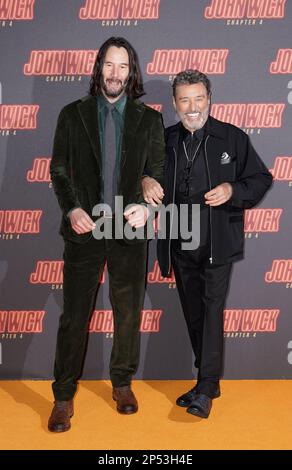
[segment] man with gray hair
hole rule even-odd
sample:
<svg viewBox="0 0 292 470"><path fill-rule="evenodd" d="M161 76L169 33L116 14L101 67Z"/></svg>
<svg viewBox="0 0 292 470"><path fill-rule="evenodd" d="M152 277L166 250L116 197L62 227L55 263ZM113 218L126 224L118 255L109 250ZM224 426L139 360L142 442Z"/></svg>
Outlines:
<svg viewBox="0 0 292 470"><path fill-rule="evenodd" d="M182 204L187 204L190 209L188 213L188 221L180 221L191 226L192 204L200 204L200 240L198 248L191 250L182 248L182 238L174 239L173 225L170 220L166 239L158 239L158 260L163 277L170 277L173 268L198 372L196 385L177 399L177 406L186 407L188 413L208 419L213 399L221 396L219 383L223 369L223 312L231 273L232 263L243 258L244 232L244 209L252 207L260 201L272 183L272 176L254 149L247 135L240 129L232 125L217 120L210 116L211 96L211 84L207 76L197 70L185 70L176 76L173 83L173 105L180 119L177 124L166 129L166 157L163 204L167 205L174 202L178 207L179 213ZM149 174L143 180L144 199L154 205L161 202L161 187Z"/></svg>

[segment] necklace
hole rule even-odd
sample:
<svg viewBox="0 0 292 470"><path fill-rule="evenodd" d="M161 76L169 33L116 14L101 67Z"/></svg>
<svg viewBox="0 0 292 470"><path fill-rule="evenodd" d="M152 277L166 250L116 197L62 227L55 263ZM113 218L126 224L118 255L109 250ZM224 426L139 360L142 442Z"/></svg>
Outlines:
<svg viewBox="0 0 292 470"><path fill-rule="evenodd" d="M196 156L201 146L203 140L204 139L200 140L198 145L196 149L192 158L189 158L187 152L185 144L184 140L183 142L183 145L184 151L187 161L187 167L191 167Z"/></svg>

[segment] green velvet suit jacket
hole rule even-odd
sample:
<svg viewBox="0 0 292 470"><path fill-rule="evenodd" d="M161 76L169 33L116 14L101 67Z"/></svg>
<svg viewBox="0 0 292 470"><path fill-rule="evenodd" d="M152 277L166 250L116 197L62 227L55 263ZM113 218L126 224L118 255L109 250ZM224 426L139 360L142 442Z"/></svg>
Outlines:
<svg viewBox="0 0 292 470"><path fill-rule="evenodd" d="M85 242L92 236L92 232L79 235L72 229L67 213L74 207L82 207L92 218L92 210L95 205L101 203L102 185L102 158L99 138L97 101L96 97L88 96L66 106L61 110L56 127L50 171L53 185L60 207L63 213L60 232L65 239L81 243ZM128 98L126 103L123 138L120 163L120 173L118 195L123 195L124 207L131 203L143 203L141 180L145 171L162 184L165 154L164 132L161 114L137 100L132 100Z"/></svg>

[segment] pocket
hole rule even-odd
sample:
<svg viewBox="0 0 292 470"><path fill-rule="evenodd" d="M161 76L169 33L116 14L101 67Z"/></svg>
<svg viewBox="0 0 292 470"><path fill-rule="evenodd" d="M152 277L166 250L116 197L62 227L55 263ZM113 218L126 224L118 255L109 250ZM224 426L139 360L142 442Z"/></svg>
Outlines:
<svg viewBox="0 0 292 470"><path fill-rule="evenodd" d="M234 157L229 163L223 164L221 162L219 171L220 177L220 181L221 183L228 182L234 182L236 179L236 160Z"/></svg>
<svg viewBox="0 0 292 470"><path fill-rule="evenodd" d="M229 217L229 221L232 223L237 222L243 222L243 215L232 215Z"/></svg>
<svg viewBox="0 0 292 470"><path fill-rule="evenodd" d="M229 207L229 222L233 223L236 222L243 223L244 219L244 212L242 208L238 208L230 206Z"/></svg>
<svg viewBox="0 0 292 470"><path fill-rule="evenodd" d="M229 217L230 224L229 224L230 246L231 251L232 255L240 254L243 250L244 246L244 226L243 215L233 215Z"/></svg>

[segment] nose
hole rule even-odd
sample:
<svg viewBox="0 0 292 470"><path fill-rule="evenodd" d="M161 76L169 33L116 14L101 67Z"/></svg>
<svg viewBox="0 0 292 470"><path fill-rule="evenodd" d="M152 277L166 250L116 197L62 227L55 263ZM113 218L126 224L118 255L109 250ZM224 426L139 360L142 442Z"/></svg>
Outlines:
<svg viewBox="0 0 292 470"><path fill-rule="evenodd" d="M118 67L115 65L113 65L111 72L111 78L117 78L118 76Z"/></svg>
<svg viewBox="0 0 292 470"><path fill-rule="evenodd" d="M198 109L197 103L195 99L191 99L189 102L189 112L198 112L199 108Z"/></svg>
<svg viewBox="0 0 292 470"><path fill-rule="evenodd" d="M111 72L111 78L115 77L117 73L117 70L115 66L113 66Z"/></svg>

